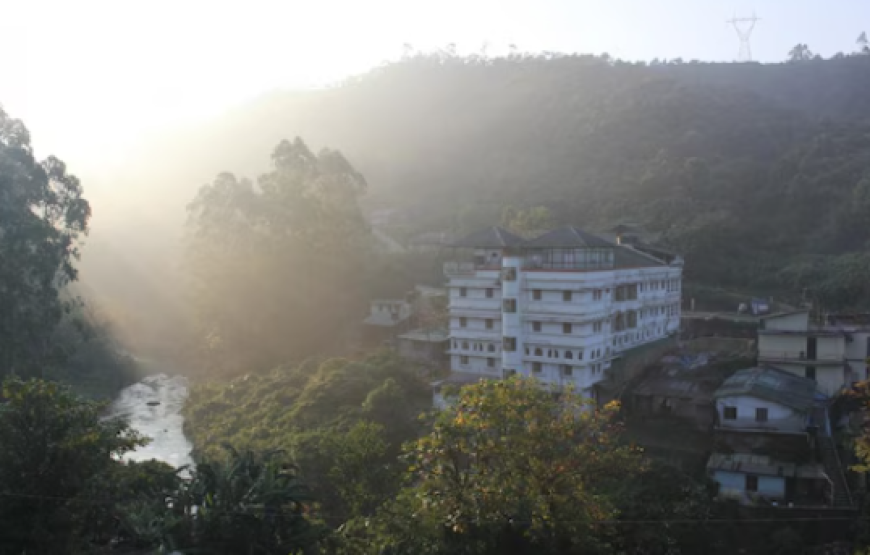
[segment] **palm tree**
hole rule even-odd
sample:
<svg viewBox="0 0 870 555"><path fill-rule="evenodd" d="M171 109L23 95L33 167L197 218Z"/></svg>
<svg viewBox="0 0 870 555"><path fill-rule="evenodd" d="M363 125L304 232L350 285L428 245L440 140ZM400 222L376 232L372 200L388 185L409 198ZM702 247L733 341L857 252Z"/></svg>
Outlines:
<svg viewBox="0 0 870 555"><path fill-rule="evenodd" d="M323 539L327 529L307 518L308 507L312 500L308 489L299 480L295 468L278 460L279 450L259 455L249 450L242 453L228 445L224 445L229 454L223 464L204 462L199 464L190 481L174 500L173 509L184 518L184 524L177 527L176 544L196 546L217 554L282 555L305 552Z"/></svg>

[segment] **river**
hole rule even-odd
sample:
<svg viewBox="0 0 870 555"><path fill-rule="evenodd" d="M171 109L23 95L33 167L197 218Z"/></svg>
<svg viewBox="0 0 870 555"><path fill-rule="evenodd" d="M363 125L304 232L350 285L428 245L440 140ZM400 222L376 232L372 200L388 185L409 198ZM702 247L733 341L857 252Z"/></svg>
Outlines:
<svg viewBox="0 0 870 555"><path fill-rule="evenodd" d="M156 374L145 378L139 382L121 390L109 409L109 417L124 417L132 427L152 440L150 444L127 454L124 459L138 461L157 459L176 467L193 464L191 456L192 445L183 433L183 419L181 411L188 394L188 386L187 379L181 376L169 376L165 374Z"/></svg>

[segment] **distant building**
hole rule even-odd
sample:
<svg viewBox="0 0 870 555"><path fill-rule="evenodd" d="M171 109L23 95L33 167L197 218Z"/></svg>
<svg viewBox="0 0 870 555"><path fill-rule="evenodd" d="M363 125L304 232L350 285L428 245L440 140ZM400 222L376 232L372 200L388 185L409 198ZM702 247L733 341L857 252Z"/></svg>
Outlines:
<svg viewBox="0 0 870 555"><path fill-rule="evenodd" d="M867 360L870 355L870 325L854 317L832 315L824 325L811 325L808 309L794 312L770 315L761 319L758 334L759 363L772 365L796 375L814 380L822 392L829 396L833 396L857 382L867 378Z"/></svg>
<svg viewBox="0 0 870 555"><path fill-rule="evenodd" d="M396 337L397 350L403 357L420 362L436 365L446 365L447 360L448 336L447 330L443 329L437 330L416 329L402 334Z"/></svg>
<svg viewBox="0 0 870 555"><path fill-rule="evenodd" d="M398 334L408 329L412 312L412 305L405 300L395 299L380 299L371 301L369 316L364 321L364 332L367 342L374 343L390 340Z"/></svg>
<svg viewBox="0 0 870 555"><path fill-rule="evenodd" d="M780 461L769 456L740 453L713 453L707 464L708 475L720 485L719 496L736 499L744 504L772 504L806 506L833 505L833 485L821 464L811 462L802 464Z"/></svg>
<svg viewBox="0 0 870 555"><path fill-rule="evenodd" d="M815 381L781 370L770 368L751 368L738 371L729 378L714 393L720 428L748 431L762 431L805 434L812 424L813 410L817 400L824 403L824 396L817 394Z"/></svg>
<svg viewBox="0 0 870 555"><path fill-rule="evenodd" d="M450 367L453 372L496 378L516 373L537 378L548 384L572 384L589 397L595 395L593 387L603 379L612 362L633 349L675 334L679 329L682 259L677 255L655 256L627 245L613 243L572 226L554 230L533 239L524 239L495 226L452 243L453 248L467 250L468 259L444 264L449 292Z"/></svg>
<svg viewBox="0 0 870 555"><path fill-rule="evenodd" d="M799 506L851 507L852 501L844 471L832 437L827 409L827 397L817 390L815 381L784 370L768 367L742 369L724 381L714 394L718 418L716 437L717 452L710 457L707 466L708 474L720 484L720 495L736 498L745 504L789 504Z"/></svg>

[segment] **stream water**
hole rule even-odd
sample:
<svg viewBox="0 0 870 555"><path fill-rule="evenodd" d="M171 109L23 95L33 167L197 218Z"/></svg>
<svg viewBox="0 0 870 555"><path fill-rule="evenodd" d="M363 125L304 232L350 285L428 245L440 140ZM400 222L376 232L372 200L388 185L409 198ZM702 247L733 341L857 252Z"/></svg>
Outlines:
<svg viewBox="0 0 870 555"><path fill-rule="evenodd" d="M152 440L150 444L127 454L124 459L138 461L157 459L176 467L193 464L190 454L193 447L183 432L183 418L180 412L188 394L188 384L186 378L179 376L169 376L164 373L145 377L142 381L122 389L109 409L109 416L125 418L132 427Z"/></svg>

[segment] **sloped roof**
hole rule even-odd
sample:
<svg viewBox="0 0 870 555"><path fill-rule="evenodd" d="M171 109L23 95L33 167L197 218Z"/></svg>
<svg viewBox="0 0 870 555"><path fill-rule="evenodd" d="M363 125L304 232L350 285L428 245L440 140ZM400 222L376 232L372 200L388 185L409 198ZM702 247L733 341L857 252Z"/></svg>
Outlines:
<svg viewBox="0 0 870 555"><path fill-rule="evenodd" d="M807 412L812 408L816 394L816 385L813 380L797 376L788 372L774 368L755 367L738 371L730 377L715 391L714 398L720 398L738 396L752 396L789 407L798 411Z"/></svg>
<svg viewBox="0 0 870 555"><path fill-rule="evenodd" d="M457 247L476 248L503 248L522 244L524 240L518 236L498 226L493 226L477 232L476 232L454 242L451 246Z"/></svg>
<svg viewBox="0 0 870 555"><path fill-rule="evenodd" d="M636 267L646 267L652 265L667 265L664 261L657 258L649 254L628 247L620 246L614 246L614 265L619 268Z"/></svg>
<svg viewBox="0 0 870 555"><path fill-rule="evenodd" d="M611 248L616 245L600 237L582 230L573 226L568 226L553 230L543 235L525 242L525 246L531 248L594 248L598 247L607 248Z"/></svg>

